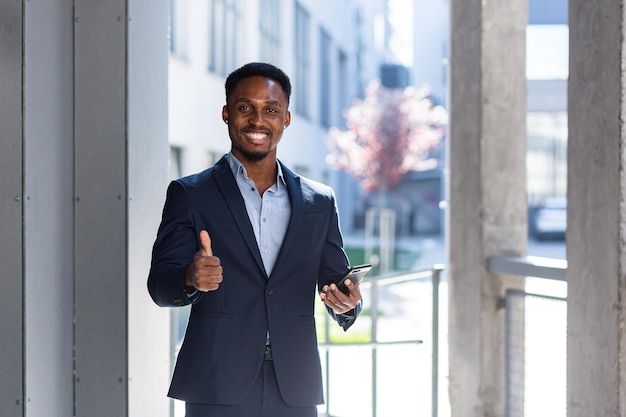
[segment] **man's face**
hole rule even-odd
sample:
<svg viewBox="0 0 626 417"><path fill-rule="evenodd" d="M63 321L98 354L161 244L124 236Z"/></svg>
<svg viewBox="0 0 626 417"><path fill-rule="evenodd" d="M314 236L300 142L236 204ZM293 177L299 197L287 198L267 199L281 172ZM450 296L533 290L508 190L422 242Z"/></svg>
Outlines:
<svg viewBox="0 0 626 417"><path fill-rule="evenodd" d="M269 155L276 156L276 147L282 137L283 131L290 123L290 117L287 100L281 86L274 80L259 76L243 78L236 86L223 109L222 113L223 119L227 122L229 134L232 144L232 153L241 161L247 160L253 162L261 161Z"/></svg>

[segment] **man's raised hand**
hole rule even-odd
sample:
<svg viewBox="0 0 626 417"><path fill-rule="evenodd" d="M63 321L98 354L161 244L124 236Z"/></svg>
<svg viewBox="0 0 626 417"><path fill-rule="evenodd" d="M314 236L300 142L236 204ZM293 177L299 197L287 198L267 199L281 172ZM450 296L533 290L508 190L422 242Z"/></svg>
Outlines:
<svg viewBox="0 0 626 417"><path fill-rule="evenodd" d="M199 235L200 244L200 248L195 254L193 260L188 266L185 272L185 288L188 293L192 293L196 289L204 292L217 290L223 278L222 276L223 268L222 270L220 259L213 255L210 236L206 230L202 230Z"/></svg>

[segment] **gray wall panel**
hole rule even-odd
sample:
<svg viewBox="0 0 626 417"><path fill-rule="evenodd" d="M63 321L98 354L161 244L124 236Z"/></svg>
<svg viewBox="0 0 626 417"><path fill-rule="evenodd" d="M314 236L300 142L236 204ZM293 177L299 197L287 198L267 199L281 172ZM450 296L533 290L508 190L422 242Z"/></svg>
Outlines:
<svg viewBox="0 0 626 417"><path fill-rule="evenodd" d="M33 2L2 0L0 4L0 300L4 309L0 317L1 350L0 361L0 416L168 416L170 408L166 394L170 371L169 310L156 307L148 297L146 283L151 247L160 216L167 179L168 144L167 137L167 45L168 2L143 0L107 2L60 0ZM136 15L131 29L126 9ZM131 410L128 397L134 398Z"/></svg>
<svg viewBox="0 0 626 417"><path fill-rule="evenodd" d="M104 2L75 1L75 196L75 316L76 416L122 416L127 414L127 298L126 196L126 2L122 0Z"/></svg>
<svg viewBox="0 0 626 417"><path fill-rule="evenodd" d="M24 212L25 260L25 416L69 416L73 414L73 80L73 50L72 0L49 0L45 2L25 2L25 70L24 183L26 199Z"/></svg>
<svg viewBox="0 0 626 417"><path fill-rule="evenodd" d="M129 5L128 90L128 186L129 192L128 215L128 228L129 348L129 416L166 417L169 411L169 401L166 395L170 377L169 309L160 308L153 303L147 291L146 282L150 261L151 251L163 206L168 177L168 110L167 106L168 42L168 18L169 2L165 0L132 0Z"/></svg>
<svg viewBox="0 0 626 417"><path fill-rule="evenodd" d="M0 316L1 353L0 361L0 415L4 417L21 417L23 413L23 271L22 253L23 233L22 225L23 219L22 208L23 182L22 178L23 168L22 162L23 134L22 68L23 60L23 14L21 1L1 0L0 5L0 206L0 302L2 309Z"/></svg>

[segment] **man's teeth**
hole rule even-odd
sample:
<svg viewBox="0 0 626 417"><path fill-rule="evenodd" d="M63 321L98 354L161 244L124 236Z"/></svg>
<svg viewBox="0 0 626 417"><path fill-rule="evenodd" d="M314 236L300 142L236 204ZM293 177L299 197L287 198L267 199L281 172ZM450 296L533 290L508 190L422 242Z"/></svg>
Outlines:
<svg viewBox="0 0 626 417"><path fill-rule="evenodd" d="M253 139L257 140L261 140L265 138L267 135L264 133L249 133L248 136Z"/></svg>

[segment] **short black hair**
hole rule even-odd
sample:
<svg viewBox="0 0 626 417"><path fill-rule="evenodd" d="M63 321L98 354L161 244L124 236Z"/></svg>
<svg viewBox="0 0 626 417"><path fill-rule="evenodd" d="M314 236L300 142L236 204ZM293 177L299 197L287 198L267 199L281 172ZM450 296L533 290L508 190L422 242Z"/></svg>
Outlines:
<svg viewBox="0 0 626 417"><path fill-rule="evenodd" d="M266 77L275 81L280 85L286 97L288 104L290 100L291 86L289 78L282 70L271 64L259 62L251 62L253 63L248 63L229 74L225 82L226 100L228 104L228 99L232 92L240 81L245 78L256 76Z"/></svg>

